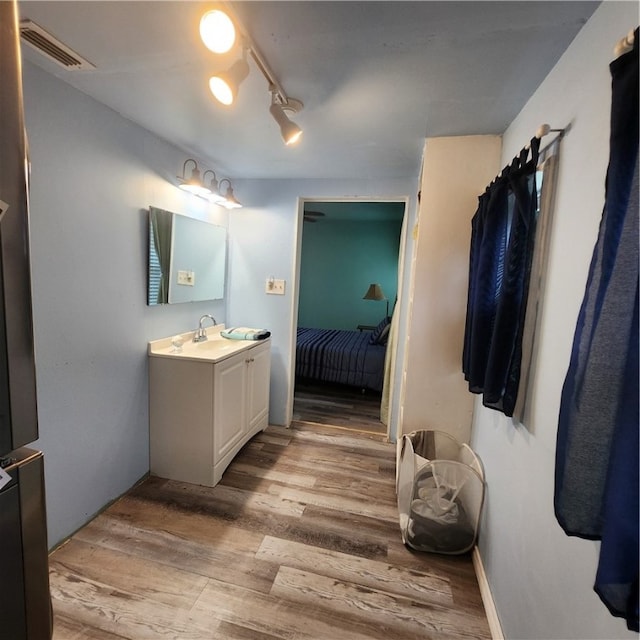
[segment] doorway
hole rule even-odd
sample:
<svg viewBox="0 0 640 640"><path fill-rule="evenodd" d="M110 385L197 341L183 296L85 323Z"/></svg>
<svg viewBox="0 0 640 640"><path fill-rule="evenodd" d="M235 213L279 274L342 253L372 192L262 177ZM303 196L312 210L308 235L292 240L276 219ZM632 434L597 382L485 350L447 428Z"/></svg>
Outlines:
<svg viewBox="0 0 640 640"><path fill-rule="evenodd" d="M399 273L404 246L403 227L408 199L359 198L323 199L305 199L299 203L300 227L296 269L298 292L295 317L299 344L294 355L296 362L293 385L293 420L343 429L387 435L388 427L379 420L382 395L392 393L391 384L384 388L384 368L389 326L374 347L370 346L385 319L392 316L400 294ZM304 342L311 330L319 332L318 343L311 343L313 362L307 364ZM344 342L348 353L334 352L324 356L317 355L321 350L338 348L326 341L335 339ZM360 367L366 372L360 378Z"/></svg>

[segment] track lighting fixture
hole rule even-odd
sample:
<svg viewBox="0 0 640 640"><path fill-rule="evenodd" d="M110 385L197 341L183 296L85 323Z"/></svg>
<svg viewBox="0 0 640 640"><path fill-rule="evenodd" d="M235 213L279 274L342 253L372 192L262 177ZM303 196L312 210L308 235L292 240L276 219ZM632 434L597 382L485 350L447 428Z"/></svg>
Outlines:
<svg viewBox="0 0 640 640"><path fill-rule="evenodd" d="M220 10L212 10L205 13L202 17L200 23L200 35L203 42L208 49L215 53L220 54L228 52L234 45L236 38L236 31L233 22L226 13Z"/></svg>
<svg viewBox="0 0 640 640"><path fill-rule="evenodd" d="M225 6L224 12L218 10L210 11L204 14L200 23L200 33L205 46L216 53L228 51L233 44L224 49L228 42L233 42L230 37L210 37L208 25L231 23L242 39L243 53L242 59L237 61L227 72L211 77L209 81L210 90L216 98L224 105L231 105L237 96L239 84L248 76L249 68L246 59L246 53L249 53L259 70L268 82L268 89L272 95L272 102L269 111L278 124L285 144L292 145L300 139L303 130L288 118L286 111L297 113L303 108L303 103L298 100L288 97L266 60L230 8ZM223 14L226 20L221 16L216 14Z"/></svg>
<svg viewBox="0 0 640 640"><path fill-rule="evenodd" d="M184 190L199 196L205 196L210 193L209 189L204 186L200 174L196 161L190 158L186 160L183 166L183 171L182 176L177 176L180 182L179 187ZM194 166L188 179L186 176L186 172L187 164L191 162Z"/></svg>
<svg viewBox="0 0 640 640"><path fill-rule="evenodd" d="M235 100L237 96L240 84L249 75L249 66L243 53L243 57L235 62L228 71L222 73L216 76L211 77L209 81L209 86L212 93L217 100L224 105L231 105Z"/></svg>

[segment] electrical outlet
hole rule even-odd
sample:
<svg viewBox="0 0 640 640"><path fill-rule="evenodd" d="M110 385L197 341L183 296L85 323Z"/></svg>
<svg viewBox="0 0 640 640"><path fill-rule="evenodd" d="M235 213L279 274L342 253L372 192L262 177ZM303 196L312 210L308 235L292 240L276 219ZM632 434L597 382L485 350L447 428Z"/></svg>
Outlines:
<svg viewBox="0 0 640 640"><path fill-rule="evenodd" d="M177 284L182 285L191 286L195 286L195 272L186 270L179 270L177 274Z"/></svg>
<svg viewBox="0 0 640 640"><path fill-rule="evenodd" d="M267 294L280 295L285 295L285 280L281 279L267 278L265 286L265 291Z"/></svg>

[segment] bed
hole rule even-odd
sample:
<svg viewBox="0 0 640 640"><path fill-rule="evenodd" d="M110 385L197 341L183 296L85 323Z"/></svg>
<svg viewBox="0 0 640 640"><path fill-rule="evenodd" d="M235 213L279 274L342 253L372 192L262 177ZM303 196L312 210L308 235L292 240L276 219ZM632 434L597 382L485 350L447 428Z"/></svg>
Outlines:
<svg viewBox="0 0 640 640"><path fill-rule="evenodd" d="M389 323L389 319L385 319L371 332L352 331L332 329L298 328L296 348L296 376L301 379L342 384L381 392L383 387L385 356Z"/></svg>

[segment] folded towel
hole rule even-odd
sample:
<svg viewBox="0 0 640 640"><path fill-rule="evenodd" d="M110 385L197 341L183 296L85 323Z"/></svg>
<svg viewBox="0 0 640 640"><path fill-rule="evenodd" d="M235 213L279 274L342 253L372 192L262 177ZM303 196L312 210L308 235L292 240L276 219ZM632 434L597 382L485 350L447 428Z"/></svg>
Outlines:
<svg viewBox="0 0 640 640"><path fill-rule="evenodd" d="M270 331L263 329L259 329L243 327L231 327L220 332L221 336L228 339L245 340L262 340L271 336Z"/></svg>

